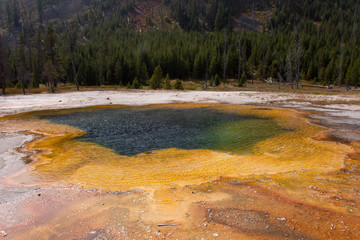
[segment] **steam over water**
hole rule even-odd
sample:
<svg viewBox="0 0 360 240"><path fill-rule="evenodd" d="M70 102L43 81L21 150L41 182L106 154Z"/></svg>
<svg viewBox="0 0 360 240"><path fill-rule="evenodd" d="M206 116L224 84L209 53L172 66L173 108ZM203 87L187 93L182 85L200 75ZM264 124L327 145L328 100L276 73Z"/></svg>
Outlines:
<svg viewBox="0 0 360 240"><path fill-rule="evenodd" d="M136 108L113 108L111 109L87 111L79 111L74 113L59 115L43 116L42 118L57 124L64 124L74 126L83 129L88 133L80 138L83 141L93 142L105 147L113 149L117 153L121 155L133 156L137 154L154 150L170 148L191 149L208 149L212 150L243 154L251 153L255 144L260 141L285 131L272 120L254 117L244 116L233 113L227 113L217 110L209 108L193 108L183 109L161 108L142 109Z"/></svg>

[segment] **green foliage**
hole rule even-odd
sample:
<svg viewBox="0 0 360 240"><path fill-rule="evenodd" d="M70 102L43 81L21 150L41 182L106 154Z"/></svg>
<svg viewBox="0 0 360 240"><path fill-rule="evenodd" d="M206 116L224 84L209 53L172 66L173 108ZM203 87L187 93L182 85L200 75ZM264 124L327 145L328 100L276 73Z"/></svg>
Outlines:
<svg viewBox="0 0 360 240"><path fill-rule="evenodd" d="M150 85L152 89L157 89L162 88L163 74L162 70L160 65L159 65L157 66L156 66L153 74L150 80Z"/></svg>
<svg viewBox="0 0 360 240"><path fill-rule="evenodd" d="M240 80L238 84L238 87L242 87L246 86L247 77L246 76L245 72L243 72L241 76Z"/></svg>
<svg viewBox="0 0 360 240"><path fill-rule="evenodd" d="M178 90L183 90L184 88L182 84L182 81L178 79L177 79L174 85L174 88Z"/></svg>
<svg viewBox="0 0 360 240"><path fill-rule="evenodd" d="M136 78L138 77L135 77L132 83L131 88L136 89L140 89L141 87L141 85L138 79Z"/></svg>
<svg viewBox="0 0 360 240"><path fill-rule="evenodd" d="M215 86L219 86L220 84L220 79L218 75L219 74L216 74L214 80L214 84Z"/></svg>
<svg viewBox="0 0 360 240"><path fill-rule="evenodd" d="M229 30L225 40L224 29L231 29L231 16L235 16L240 11L251 11L252 4L245 0L234 1L212 0L203 1L197 0L163 0L165 10L170 10L162 18L177 22L182 29L167 31L148 31L140 33L135 27L131 14L135 4L134 0L120 2L112 0L88 1L92 8L85 13L79 13L74 19L75 23L64 22L40 25L38 30L34 29L33 22L26 27L26 14L19 0L3 2L1 25L14 31L17 19L23 30L23 43L18 42L17 52L13 46L9 54L13 68L12 77L19 73L19 55L35 87L48 82L50 76L44 76L45 72L49 73L50 65L44 72L45 64L49 59L57 73L54 82L75 82L75 71L80 85L98 85L102 84L132 86L136 77L141 86L149 84L153 88L167 87L166 83L162 86L162 72L153 80L157 67L174 78L185 79L192 78L204 80L211 76L210 86L218 85L220 81L216 75L223 76L224 55L226 62L226 77L234 79L242 79L245 72L250 78L253 70L262 79L273 78L296 83L301 72L306 80L327 85L335 84L338 80L341 62L343 67L341 71L342 83L356 86L360 85L360 31L356 24L358 22L353 1L322 1L318 0L290 1L272 1L271 17L264 23L264 30L257 32L246 31L238 32ZM58 1L38 1L34 2L33 19L42 21L43 14ZM156 17L147 20L148 24L156 26ZM258 2L259 10L265 10L262 3ZM343 22L339 21L341 13L344 15ZM230 5L236 3L240 10ZM225 41L227 48L227 55L224 48ZM149 82L149 74L154 74ZM18 81L13 80L13 86Z"/></svg>
<svg viewBox="0 0 360 240"><path fill-rule="evenodd" d="M58 72L57 74L56 68L53 64L50 59L45 63L44 67L43 74L49 84L49 91L53 93L55 90L55 85L56 79L58 76Z"/></svg>
<svg viewBox="0 0 360 240"><path fill-rule="evenodd" d="M209 68L209 73L211 76L215 76L215 75L220 73L221 71L221 57L217 54L215 55L213 55L213 58L212 56Z"/></svg>
<svg viewBox="0 0 360 240"><path fill-rule="evenodd" d="M132 85L130 81L129 81L126 86L126 89L131 89L132 87Z"/></svg>
<svg viewBox="0 0 360 240"><path fill-rule="evenodd" d="M164 88L168 90L172 88L170 81L170 77L169 74L167 74L165 79L164 82L164 86L165 84Z"/></svg>
<svg viewBox="0 0 360 240"><path fill-rule="evenodd" d="M52 26L50 25L47 29L44 42L45 42L45 50L47 59L50 59L53 65L54 63L55 65L56 54L56 50L57 36Z"/></svg>

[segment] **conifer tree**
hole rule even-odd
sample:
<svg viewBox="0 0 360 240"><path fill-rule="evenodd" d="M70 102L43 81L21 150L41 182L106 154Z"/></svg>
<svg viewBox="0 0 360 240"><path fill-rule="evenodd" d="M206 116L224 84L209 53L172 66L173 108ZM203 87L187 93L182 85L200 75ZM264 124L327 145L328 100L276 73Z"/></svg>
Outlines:
<svg viewBox="0 0 360 240"><path fill-rule="evenodd" d="M138 77L135 77L132 83L131 88L136 89L140 89L141 87L141 85L138 79L136 78Z"/></svg>
<svg viewBox="0 0 360 240"><path fill-rule="evenodd" d="M42 37L41 26L39 26L35 41L35 60L33 78L33 86L37 88L38 88L40 83L42 80L42 74L44 61L43 50L43 42Z"/></svg>
<svg viewBox="0 0 360 240"><path fill-rule="evenodd" d="M56 68L53 64L51 60L47 60L44 66L43 73L44 77L46 78L47 82L49 85L49 89L51 93L55 92L55 85L58 75Z"/></svg>
<svg viewBox="0 0 360 240"><path fill-rule="evenodd" d="M45 35L45 39L44 43L45 47L45 53L47 60L44 66L43 70L43 74L47 80L50 90L50 92L55 92L55 90L57 86L57 80L58 76L56 63L57 53L56 45L57 43L57 37L55 32L52 26L50 25L47 30Z"/></svg>
<svg viewBox="0 0 360 240"><path fill-rule="evenodd" d="M167 74L165 79L164 82L164 86L165 84L164 88L168 90L172 88L170 81L170 76L171 75Z"/></svg>
<svg viewBox="0 0 360 240"><path fill-rule="evenodd" d="M150 80L150 85L152 89L157 89L162 88L163 74L162 69L160 65L159 65L157 66L156 66L153 74Z"/></svg>
<svg viewBox="0 0 360 240"><path fill-rule="evenodd" d="M23 94L25 95L25 89L27 85L27 79L28 75L26 63L25 46L25 38L23 33L21 33L20 37L19 48L17 64L18 63L17 69L18 73L17 73L20 78L20 81L21 85Z"/></svg>

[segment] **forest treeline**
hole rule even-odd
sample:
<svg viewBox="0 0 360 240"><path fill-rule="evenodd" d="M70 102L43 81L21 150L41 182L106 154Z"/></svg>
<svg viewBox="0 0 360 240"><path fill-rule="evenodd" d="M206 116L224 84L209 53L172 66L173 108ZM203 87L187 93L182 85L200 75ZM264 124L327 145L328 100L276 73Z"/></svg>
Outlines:
<svg viewBox="0 0 360 240"><path fill-rule="evenodd" d="M171 16L180 26L169 30L138 31L131 23L128 13L135 9L135 1L122 1L122 6L115 10L114 6L119 4L117 0L97 1L97 5L88 12L79 15L71 21L45 24L40 17L36 23L25 24L17 14L21 15L19 11L14 10L17 4L15 0L4 10L9 11L8 25L21 30L16 44L6 46L4 42L0 41L0 78L3 90L7 87L22 87L25 94L26 88L35 88L42 84L47 84L52 92L59 83L72 83L78 86L109 85L132 86L135 78L136 86L151 85L150 80L155 70L159 65L164 76L168 74L171 79L198 79L207 84L216 85L227 79L238 79L239 86L243 86L247 79L272 79L295 87L304 79L323 85L356 86L360 85L360 50L358 24L358 5L356 0L309 0L297 1L293 0L267 1L258 9L257 1L253 1L252 8L243 10L249 15L254 14L256 10L261 10L267 13L262 23L262 31L246 31L236 28L234 13L228 1L208 0L204 6L197 0L185 0L163 1L163 5L168 7L170 16L163 17L168 21ZM112 9L112 14L106 17L101 13L107 9ZM43 6L38 1L39 14Z"/></svg>

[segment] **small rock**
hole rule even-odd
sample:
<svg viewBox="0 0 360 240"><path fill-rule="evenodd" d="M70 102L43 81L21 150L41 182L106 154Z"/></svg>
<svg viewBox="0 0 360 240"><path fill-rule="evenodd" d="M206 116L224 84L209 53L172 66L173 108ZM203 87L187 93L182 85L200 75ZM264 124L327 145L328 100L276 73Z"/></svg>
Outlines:
<svg viewBox="0 0 360 240"><path fill-rule="evenodd" d="M1 230L0 233L2 236L2 237L6 237L8 234L3 230Z"/></svg>

